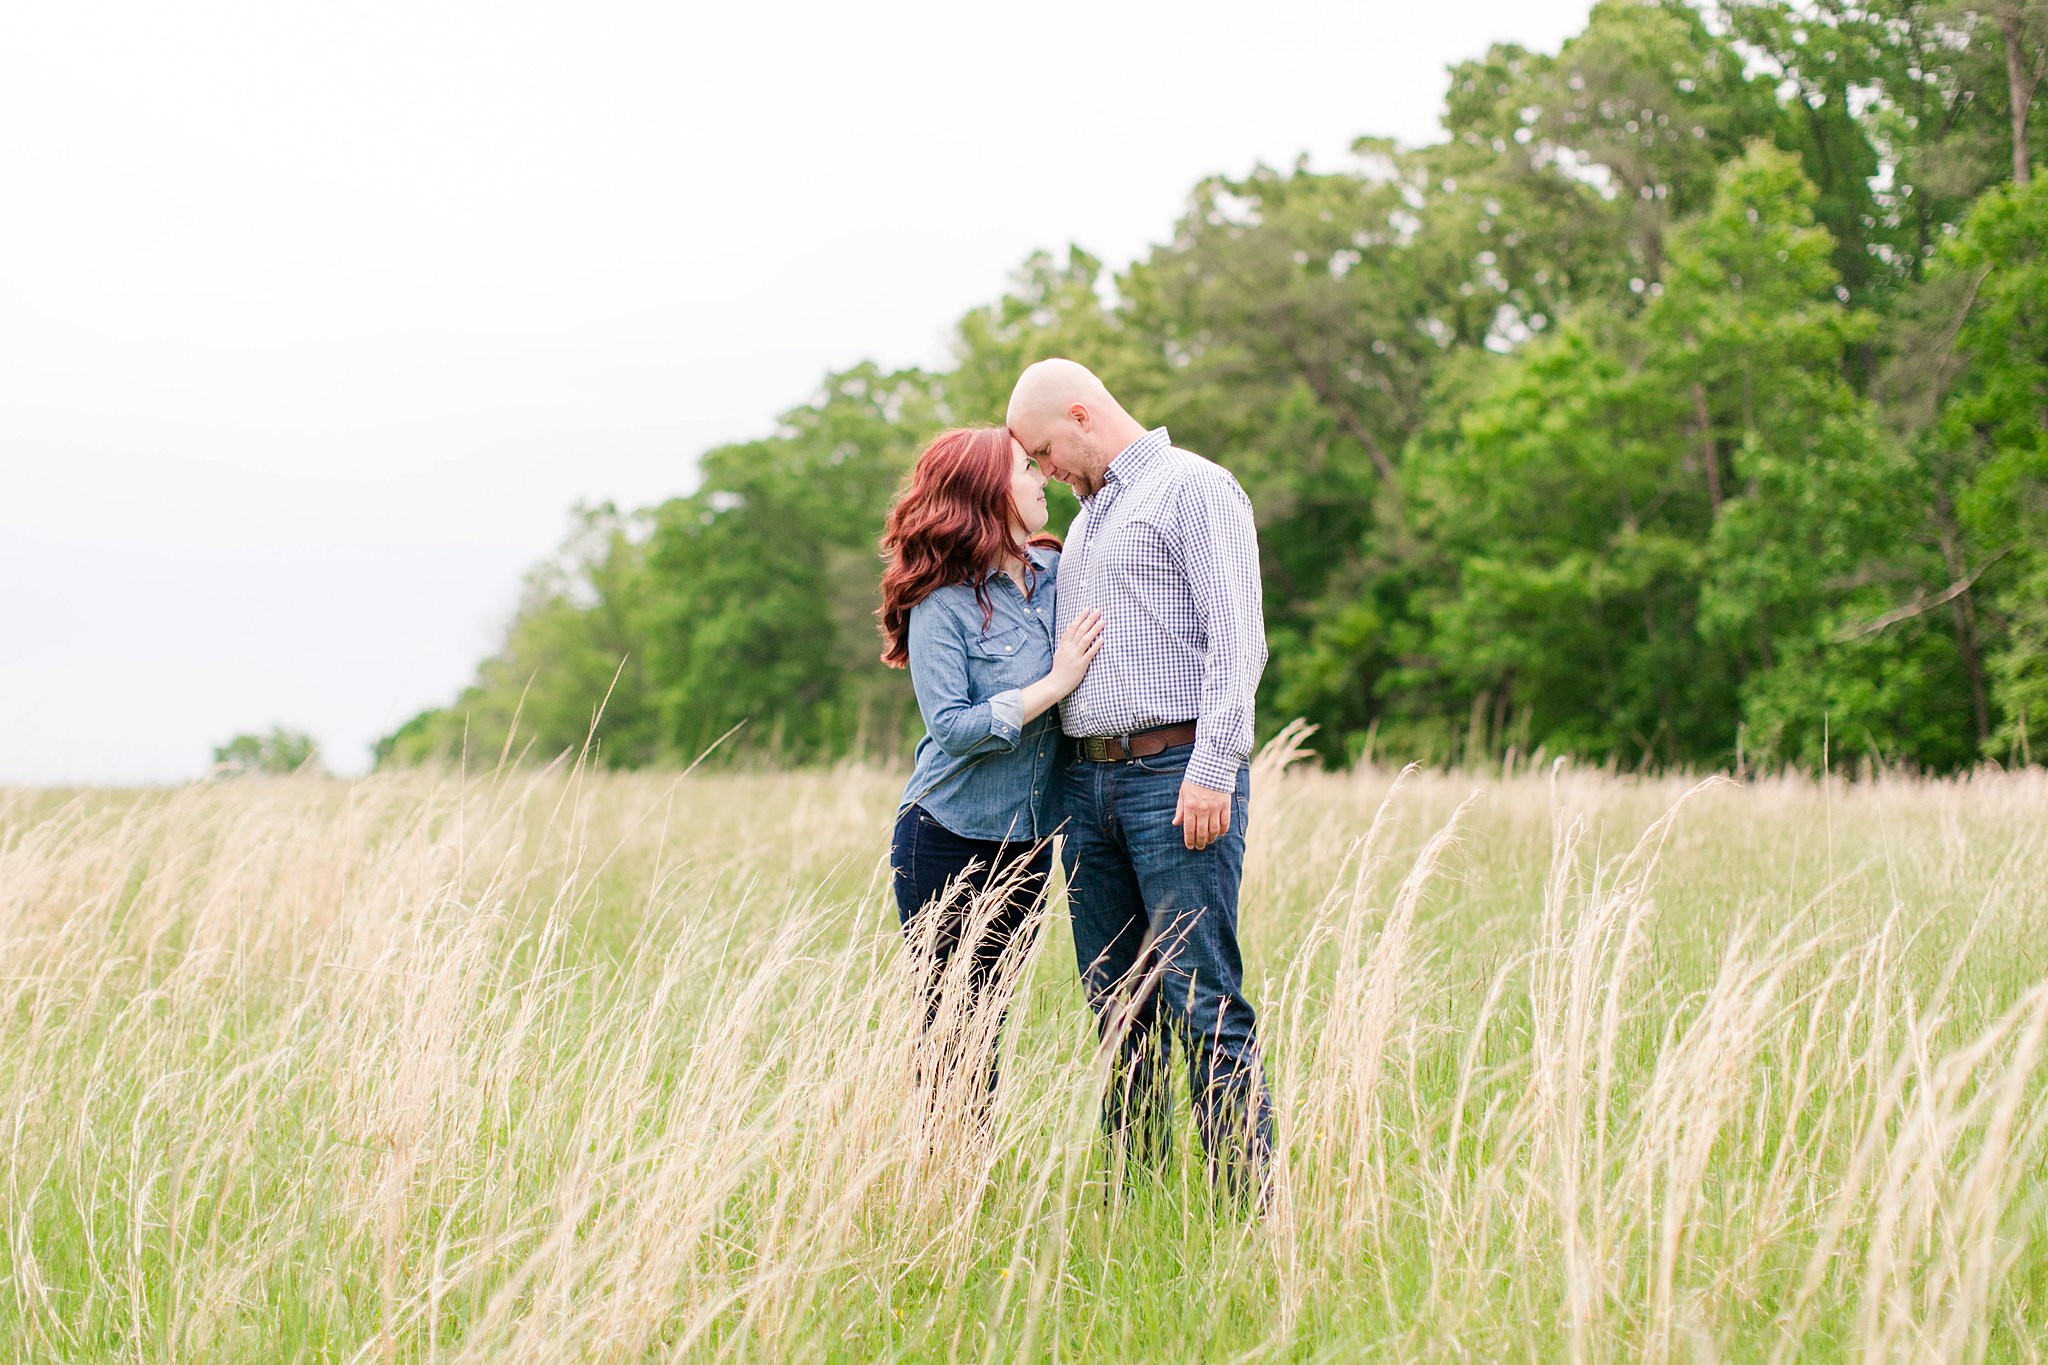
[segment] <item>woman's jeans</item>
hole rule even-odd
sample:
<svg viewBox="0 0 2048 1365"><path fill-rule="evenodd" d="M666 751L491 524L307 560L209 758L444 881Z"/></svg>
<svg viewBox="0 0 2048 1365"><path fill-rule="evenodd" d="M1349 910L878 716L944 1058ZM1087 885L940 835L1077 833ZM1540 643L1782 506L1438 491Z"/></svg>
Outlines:
<svg viewBox="0 0 2048 1365"><path fill-rule="evenodd" d="M914 803L899 812L892 839L893 886L905 935L915 951L921 949L926 1030L937 1021L944 997L949 968L964 948L970 957L965 966L962 1019L970 1036L986 1039L986 1088L976 1100L979 1109L992 1097L999 1078L995 1041L1000 1029L1000 1016L991 1027L980 1019L1005 954L1012 949L1049 881L1053 858L1049 841L998 842L958 836ZM993 908L981 900L993 880L1011 888ZM924 924L924 916L939 915L937 923Z"/></svg>
<svg viewBox="0 0 2048 1365"><path fill-rule="evenodd" d="M1186 1050L1195 1117L1212 1173L1237 1186L1261 1187L1268 1174L1274 1127L1259 1054L1255 1012L1242 990L1243 970L1237 938L1238 906L1250 796L1248 771L1241 767L1232 797L1230 831L1201 851L1187 849L1183 829L1172 824L1192 744L1172 747L1152 757L1110 763L1071 758L1065 772L1065 858L1075 946L1084 989L1115 1062L1103 1114L1105 1132L1136 1159L1157 1161L1168 1148L1172 1105L1168 1082L1174 1041Z"/></svg>

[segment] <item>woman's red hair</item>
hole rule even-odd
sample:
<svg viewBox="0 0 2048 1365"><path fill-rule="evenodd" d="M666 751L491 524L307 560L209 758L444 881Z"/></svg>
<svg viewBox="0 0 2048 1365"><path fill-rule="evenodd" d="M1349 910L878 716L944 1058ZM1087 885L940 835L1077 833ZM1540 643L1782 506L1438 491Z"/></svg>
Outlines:
<svg viewBox="0 0 2048 1365"><path fill-rule="evenodd" d="M1012 496L1012 438L1007 428L950 429L936 436L921 453L887 519L881 547L887 563L881 583L882 604L877 613L885 646L880 659L892 668L908 666L907 636L911 609L938 588L958 583L972 583L986 626L994 609L986 589L985 574L1012 556L1025 559L1026 582L1035 584L1035 572L1018 538ZM1057 537L1033 536L1029 543L1058 548Z"/></svg>

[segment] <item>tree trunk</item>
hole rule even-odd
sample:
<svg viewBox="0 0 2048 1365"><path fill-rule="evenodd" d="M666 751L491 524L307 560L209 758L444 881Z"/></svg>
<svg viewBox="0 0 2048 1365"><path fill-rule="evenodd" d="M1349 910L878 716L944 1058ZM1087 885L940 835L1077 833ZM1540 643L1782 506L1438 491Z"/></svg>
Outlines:
<svg viewBox="0 0 2048 1365"><path fill-rule="evenodd" d="M1973 602L1969 593L1959 595L1950 602L1952 625L1971 688L1974 722L1980 749L1991 737L1986 680L1976 641L1977 630Z"/></svg>
<svg viewBox="0 0 2048 1365"><path fill-rule="evenodd" d="M1991 737L1987 688L1978 639L1977 623L1971 593L1966 590L1950 599L1949 605L1958 651L1970 684L1976 734L1980 747ZM1935 514L1942 553L1952 581L1959 581L1967 575L1967 563L1960 546L1952 501L1945 489L1937 488Z"/></svg>
<svg viewBox="0 0 2048 1365"><path fill-rule="evenodd" d="M2004 39L2011 111L2013 180L2017 186L2028 186L2031 181L2031 164L2027 136L2027 130L2031 101L2040 75L2028 58L2025 42L2025 6L2000 11L1998 20Z"/></svg>
<svg viewBox="0 0 2048 1365"><path fill-rule="evenodd" d="M1718 517L1723 500L1719 456L1712 432L1712 422L1703 385L1695 381L1691 391L1711 512Z"/></svg>
<svg viewBox="0 0 2048 1365"><path fill-rule="evenodd" d="M1297 371L1320 403L1330 410L1344 428L1367 452L1396 511L1403 505L1399 475L1389 455L1375 435L1330 383L1327 375L1314 365L1292 337L1282 337L1281 343L1295 363Z"/></svg>

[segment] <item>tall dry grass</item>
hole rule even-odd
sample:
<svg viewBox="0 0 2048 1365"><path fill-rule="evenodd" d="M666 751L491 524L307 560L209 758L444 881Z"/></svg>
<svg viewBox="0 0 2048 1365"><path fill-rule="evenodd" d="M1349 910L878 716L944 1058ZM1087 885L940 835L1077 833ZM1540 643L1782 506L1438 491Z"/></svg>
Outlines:
<svg viewBox="0 0 2048 1365"><path fill-rule="evenodd" d="M933 1062L995 1032L954 990L928 1038L881 865L898 775L854 769L826 775L512 773L230 783L157 793L0 793L0 1342L18 1360L1267 1359L2039 1359L2047 1339L2048 778L2037 772L1942 782L1692 784L1553 769L1487 776L1286 771L1283 744L1257 772L1242 926L1281 1130L1274 1191L1263 1219L1211 1197L1193 1156L1110 1183L1093 1132L1100 1068L1056 894L1034 947L1011 964L1003 1088L987 1129L970 1120L974 1072Z"/></svg>

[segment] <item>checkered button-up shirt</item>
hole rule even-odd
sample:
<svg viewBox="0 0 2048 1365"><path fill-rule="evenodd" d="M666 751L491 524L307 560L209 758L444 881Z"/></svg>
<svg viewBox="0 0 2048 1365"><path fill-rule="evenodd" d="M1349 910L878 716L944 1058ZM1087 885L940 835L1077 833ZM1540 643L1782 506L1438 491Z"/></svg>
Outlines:
<svg viewBox="0 0 2048 1365"><path fill-rule="evenodd" d="M1111 459L1103 482L1071 526L1058 572L1057 627L1061 633L1082 609L1096 607L1105 617L1104 645L1077 689L1060 707L1063 729L1074 737L1119 736L1194 720L1199 728L1186 776L1204 787L1230 792L1253 747L1254 692L1267 659L1256 534L1249 500L1233 476L1219 465L1172 445L1164 427L1152 430Z"/></svg>

